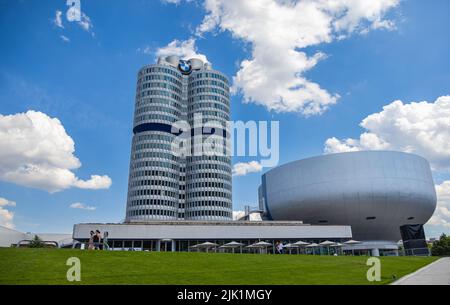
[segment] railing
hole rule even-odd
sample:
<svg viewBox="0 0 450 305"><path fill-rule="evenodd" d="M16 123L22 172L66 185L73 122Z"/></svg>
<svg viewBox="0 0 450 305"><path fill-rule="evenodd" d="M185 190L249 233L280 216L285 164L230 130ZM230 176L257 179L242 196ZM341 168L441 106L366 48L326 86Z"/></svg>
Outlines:
<svg viewBox="0 0 450 305"><path fill-rule="evenodd" d="M399 250L399 254L403 256L430 256L431 254L429 248L413 248L409 249L403 249Z"/></svg>
<svg viewBox="0 0 450 305"><path fill-rule="evenodd" d="M30 243L34 240L20 240L16 245L16 247L21 247L30 245ZM42 245L43 243L44 247L46 246L53 246L57 248L59 247L59 246L58 242L54 241L42 241Z"/></svg>
<svg viewBox="0 0 450 305"><path fill-rule="evenodd" d="M261 215L265 212L264 211L258 208L253 208L253 209L246 205L244 213L245 212L244 216L243 216L236 220L241 221L246 220L250 220L250 215L253 214L257 214Z"/></svg>

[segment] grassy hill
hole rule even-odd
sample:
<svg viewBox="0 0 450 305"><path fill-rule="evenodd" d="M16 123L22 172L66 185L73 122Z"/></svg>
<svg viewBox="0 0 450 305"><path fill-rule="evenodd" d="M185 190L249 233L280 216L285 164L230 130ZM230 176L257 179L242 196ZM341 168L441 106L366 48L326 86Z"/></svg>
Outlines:
<svg viewBox="0 0 450 305"><path fill-rule="evenodd" d="M367 257L284 255L233 254L211 253L179 253L90 251L53 249L32 249L0 248L0 284L73 284L65 279L68 267L65 261L70 257L78 257L81 262L81 284L222 284L373 284L366 280L366 273L369 268L366 264ZM381 257L382 277L376 284L385 284L393 281L393 275L399 278L435 260L433 257Z"/></svg>

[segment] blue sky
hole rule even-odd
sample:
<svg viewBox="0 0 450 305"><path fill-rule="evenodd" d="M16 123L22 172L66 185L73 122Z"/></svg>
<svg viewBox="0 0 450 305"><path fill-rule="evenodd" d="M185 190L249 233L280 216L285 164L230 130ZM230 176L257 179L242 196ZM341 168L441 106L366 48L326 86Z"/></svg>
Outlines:
<svg viewBox="0 0 450 305"><path fill-rule="evenodd" d="M75 155L83 165L72 171L81 179L88 179L91 174L108 175L113 182L109 188L96 190L72 187L54 193L2 180L0 184L0 196L17 204L6 208L14 213L13 222L17 230L39 232L70 232L75 222L117 222L124 218L126 197L136 74L141 66L154 62L157 50L166 46L174 40L184 41L194 37L196 51L207 56L213 67L225 73L231 80L238 72L242 61L259 55L252 54L252 49L260 41L243 38L238 29L219 24L215 30L208 30L196 35L196 30L207 13L202 1L172 4L161 1L125 0L110 1L96 0L81 0L81 10L90 20L89 29L65 19L66 0L18 1L0 0L0 115L13 115L33 110L41 112L52 118L58 118L75 144ZM245 97L254 97L258 94L246 90L246 83L240 83L244 89L232 96L232 120L280 120L280 164L306 157L323 154L327 139L335 137L341 144L348 138L359 139L360 134L368 130L359 125L363 119L372 114L381 112L385 106L398 99L405 104L422 101L432 104L440 97L450 94L450 22L450 3L446 0L436 0L430 3L422 1L403 1L383 12L382 17L392 21L396 25L383 28L374 28L367 32L346 29L345 38L319 42L300 48L309 58L318 52L325 54L312 68L301 72L304 78L318 84L329 93L339 95L338 101L320 114L306 115L297 102L296 109L270 109L266 102L244 102ZM257 190L262 172L233 177L233 202L235 210L242 210L245 204L257 206ZM444 182L450 179L450 150L436 158L435 181L445 195ZM429 235L436 236L441 232L450 232L444 210L439 223L426 227ZM96 210L75 209L68 206L77 202L96 207ZM62 12L63 29L55 24L55 14L58 10ZM236 158L232 162L248 162L255 158ZM416 152L432 156L436 154L418 148ZM359 142L352 147L368 148ZM388 148L398 148L394 142ZM71 40L64 42L61 35ZM265 69L273 69L269 64ZM412 141L411 146L419 145Z"/></svg>

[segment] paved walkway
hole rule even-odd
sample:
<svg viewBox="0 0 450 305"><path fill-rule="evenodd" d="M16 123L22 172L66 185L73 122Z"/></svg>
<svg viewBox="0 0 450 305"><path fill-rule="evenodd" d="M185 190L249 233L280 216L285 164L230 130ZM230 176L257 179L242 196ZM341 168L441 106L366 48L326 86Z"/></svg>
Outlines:
<svg viewBox="0 0 450 305"><path fill-rule="evenodd" d="M394 285L450 285L450 257L446 257L438 260L420 269L415 272L406 276L391 284Z"/></svg>

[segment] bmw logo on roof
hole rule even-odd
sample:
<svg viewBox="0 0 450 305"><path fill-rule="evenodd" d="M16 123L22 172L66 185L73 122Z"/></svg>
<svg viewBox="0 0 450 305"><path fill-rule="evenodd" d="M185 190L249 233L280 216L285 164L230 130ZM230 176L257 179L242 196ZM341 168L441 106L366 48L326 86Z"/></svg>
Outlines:
<svg viewBox="0 0 450 305"><path fill-rule="evenodd" d="M179 63L178 67L180 71L184 74L190 74L192 70L191 64L184 60L180 60Z"/></svg>

